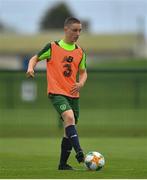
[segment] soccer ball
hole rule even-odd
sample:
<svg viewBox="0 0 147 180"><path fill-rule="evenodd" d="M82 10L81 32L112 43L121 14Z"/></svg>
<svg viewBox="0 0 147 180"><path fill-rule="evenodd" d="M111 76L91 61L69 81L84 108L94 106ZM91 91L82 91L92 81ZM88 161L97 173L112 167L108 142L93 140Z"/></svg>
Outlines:
<svg viewBox="0 0 147 180"><path fill-rule="evenodd" d="M88 152L90 153L86 154L84 163L86 167L88 170L97 171L101 169L105 164L105 160L103 155L98 152L97 152L91 151L93 152Z"/></svg>

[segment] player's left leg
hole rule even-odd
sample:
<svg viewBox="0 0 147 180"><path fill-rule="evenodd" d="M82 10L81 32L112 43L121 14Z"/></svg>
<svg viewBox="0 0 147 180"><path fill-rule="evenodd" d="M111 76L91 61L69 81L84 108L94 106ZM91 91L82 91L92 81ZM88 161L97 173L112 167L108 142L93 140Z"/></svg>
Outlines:
<svg viewBox="0 0 147 180"><path fill-rule="evenodd" d="M75 124L77 124L79 119L79 109L80 111L79 104L79 98L70 98L69 100L74 114ZM76 155L76 159L77 159L79 163L84 161L84 155L82 150L81 150L79 151L78 151ZM78 138L79 140L79 137Z"/></svg>

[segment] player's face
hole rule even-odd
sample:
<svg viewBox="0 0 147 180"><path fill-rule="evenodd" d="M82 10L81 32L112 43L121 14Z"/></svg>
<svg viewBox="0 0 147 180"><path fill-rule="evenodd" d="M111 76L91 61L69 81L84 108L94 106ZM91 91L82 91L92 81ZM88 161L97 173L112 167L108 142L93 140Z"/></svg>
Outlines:
<svg viewBox="0 0 147 180"><path fill-rule="evenodd" d="M82 25L78 23L73 23L75 24L72 24L68 26L64 27L65 35L65 40L69 43L73 43L77 41L80 35L80 33L82 29Z"/></svg>

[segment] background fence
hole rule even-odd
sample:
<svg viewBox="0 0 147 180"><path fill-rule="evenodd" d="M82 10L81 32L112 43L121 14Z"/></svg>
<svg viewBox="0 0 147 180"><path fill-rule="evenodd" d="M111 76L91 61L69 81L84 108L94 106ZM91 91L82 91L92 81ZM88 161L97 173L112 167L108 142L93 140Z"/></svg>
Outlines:
<svg viewBox="0 0 147 180"><path fill-rule="evenodd" d="M123 135L147 136L147 121L146 123L147 113L146 111L147 107L147 70L131 69L113 69L109 70L105 69L102 70L89 70L87 83L81 92L80 107L80 118L79 127L81 135L86 136L93 136L97 135L102 136L108 135L119 136ZM37 72L35 79L26 79L25 72L17 71L15 72L1 71L0 75L0 136L51 136L62 133L56 124L60 125L58 121L57 115L50 102L47 97L46 82L46 72Z"/></svg>
<svg viewBox="0 0 147 180"><path fill-rule="evenodd" d="M116 108L147 108L147 85L146 81L147 75L147 71L145 70L133 69L135 70L128 69L120 70L118 69L114 70L110 70L105 69L101 70L89 70L88 75L88 80L85 86L82 90L81 95L81 108L105 108L103 109L111 108L109 109ZM15 109L30 108L34 109L38 108L42 108L49 109L49 104L46 96L47 92L46 87L46 72L37 72L35 79L27 79L24 72L17 71L13 72L4 71L0 73L0 108L5 109Z"/></svg>

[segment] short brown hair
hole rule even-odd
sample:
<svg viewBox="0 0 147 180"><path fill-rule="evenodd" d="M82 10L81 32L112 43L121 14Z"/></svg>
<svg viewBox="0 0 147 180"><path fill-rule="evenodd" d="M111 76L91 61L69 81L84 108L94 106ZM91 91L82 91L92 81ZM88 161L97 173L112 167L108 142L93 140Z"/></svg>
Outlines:
<svg viewBox="0 0 147 180"><path fill-rule="evenodd" d="M75 23L81 24L81 21L78 19L74 17L69 17L65 19L64 26L67 26L72 24Z"/></svg>

